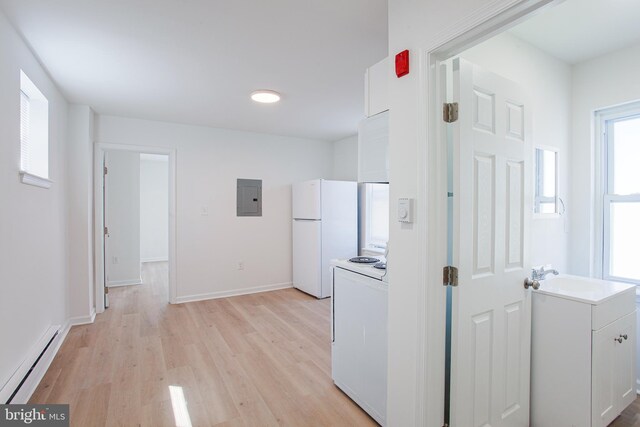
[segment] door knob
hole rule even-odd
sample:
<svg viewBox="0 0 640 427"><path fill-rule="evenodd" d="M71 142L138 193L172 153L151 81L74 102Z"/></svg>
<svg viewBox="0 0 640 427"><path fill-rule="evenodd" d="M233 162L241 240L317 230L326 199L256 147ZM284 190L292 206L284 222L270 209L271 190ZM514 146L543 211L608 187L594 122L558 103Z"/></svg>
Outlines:
<svg viewBox="0 0 640 427"><path fill-rule="evenodd" d="M625 340L629 339L628 338L628 335L626 334L621 334L620 337L624 339Z"/></svg>
<svg viewBox="0 0 640 427"><path fill-rule="evenodd" d="M539 289L540 288L540 284L538 280L533 280L530 278L526 278L524 281L524 288L527 289L530 287L531 287L535 290Z"/></svg>
<svg viewBox="0 0 640 427"><path fill-rule="evenodd" d="M618 343L622 343L623 339L621 335L620 337L616 338L614 338L614 341L617 341Z"/></svg>

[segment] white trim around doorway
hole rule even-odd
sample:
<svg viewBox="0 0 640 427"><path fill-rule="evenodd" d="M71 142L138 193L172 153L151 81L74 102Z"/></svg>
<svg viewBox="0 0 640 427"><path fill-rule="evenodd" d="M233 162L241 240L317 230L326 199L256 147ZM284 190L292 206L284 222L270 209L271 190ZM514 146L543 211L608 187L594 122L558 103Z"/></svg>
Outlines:
<svg viewBox="0 0 640 427"><path fill-rule="evenodd" d="M440 124L442 108L439 104L442 92L440 73L440 64L447 59L519 23L553 3L558 3L563 0L498 0L490 2L480 9L462 18L436 36L431 44L418 52L418 58L420 78L418 136L421 141L418 159L418 205L419 217L424 219L418 222L419 258L425 260L420 271L421 293L418 303L418 323L419 345L417 359L416 425L429 426L443 425L444 416L445 340L446 316L446 290L442 285L442 268L446 265L447 243L447 227L442 227L447 217L447 148Z"/></svg>
<svg viewBox="0 0 640 427"><path fill-rule="evenodd" d="M169 185L169 203L168 270L169 274L168 285L169 303L177 303L177 235L176 230L177 226L176 217L176 194L177 190L176 183L176 150L167 148L108 143L96 143L94 153L94 255L95 295L96 313L104 313L104 254L103 191L103 163L105 151L124 151L151 154L168 155Z"/></svg>

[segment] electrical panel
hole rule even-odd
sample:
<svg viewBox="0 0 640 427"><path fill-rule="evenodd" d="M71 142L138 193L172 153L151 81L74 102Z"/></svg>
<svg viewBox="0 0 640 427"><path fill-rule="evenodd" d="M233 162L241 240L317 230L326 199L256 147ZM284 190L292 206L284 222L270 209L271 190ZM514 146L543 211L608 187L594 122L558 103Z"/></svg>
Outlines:
<svg viewBox="0 0 640 427"><path fill-rule="evenodd" d="M262 180L248 179L237 179L237 216L262 216Z"/></svg>

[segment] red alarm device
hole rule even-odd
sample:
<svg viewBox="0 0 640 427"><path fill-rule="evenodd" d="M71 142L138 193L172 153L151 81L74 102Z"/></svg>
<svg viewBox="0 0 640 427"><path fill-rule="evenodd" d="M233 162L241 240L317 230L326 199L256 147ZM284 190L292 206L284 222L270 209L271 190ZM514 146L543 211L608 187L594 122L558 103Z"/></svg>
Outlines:
<svg viewBox="0 0 640 427"><path fill-rule="evenodd" d="M404 50L396 55L395 60L395 68L397 77L399 78L409 73L409 50Z"/></svg>

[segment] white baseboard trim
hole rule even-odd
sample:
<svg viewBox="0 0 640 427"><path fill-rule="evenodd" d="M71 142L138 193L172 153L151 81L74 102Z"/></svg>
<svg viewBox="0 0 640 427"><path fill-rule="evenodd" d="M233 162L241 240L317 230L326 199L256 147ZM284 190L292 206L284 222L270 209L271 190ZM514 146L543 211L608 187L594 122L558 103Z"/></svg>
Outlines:
<svg viewBox="0 0 640 427"><path fill-rule="evenodd" d="M95 321L96 313L95 308L91 308L91 313L87 316L81 316L69 318L63 326L57 325L51 326L43 336L34 346L10 379L0 390L0 403L4 404L18 387L23 378L26 376L42 351L57 330L57 334L34 368L13 398L11 403L16 404L23 404L27 403L43 378L63 343L72 326L90 324Z"/></svg>
<svg viewBox="0 0 640 427"><path fill-rule="evenodd" d="M96 315L95 308L92 308L91 314L87 316L83 316L73 317L68 320L68 324L71 326L82 325L91 324L94 322Z"/></svg>
<svg viewBox="0 0 640 427"><path fill-rule="evenodd" d="M67 322L40 361L34 370L25 382L20 390L16 395L12 403L27 403L43 378L63 343L70 329L71 325Z"/></svg>
<svg viewBox="0 0 640 427"><path fill-rule="evenodd" d="M11 401L12 404L26 404L43 378L65 339L71 326L68 320L64 326L51 326L47 332L39 342L35 345L11 378L0 391L0 399L1 403L5 403L13 393L27 373L51 338L52 329L58 331L58 335L55 337L34 368Z"/></svg>
<svg viewBox="0 0 640 427"><path fill-rule="evenodd" d="M155 258L147 258L141 259L141 263L160 262L168 262L168 257L157 257Z"/></svg>
<svg viewBox="0 0 640 427"><path fill-rule="evenodd" d="M142 284L142 280L138 280L131 280L111 281L107 282L107 287L118 287L123 286L138 285Z"/></svg>
<svg viewBox="0 0 640 427"><path fill-rule="evenodd" d="M216 299L251 294L271 291L283 289L292 288L293 286L292 282L288 282L284 283L281 283L241 289L237 290L221 291L209 293L184 296L180 296L176 298L176 303L182 303L200 301L205 300Z"/></svg>
<svg viewBox="0 0 640 427"><path fill-rule="evenodd" d="M636 394L639 395L640 395L640 378L636 380Z"/></svg>

